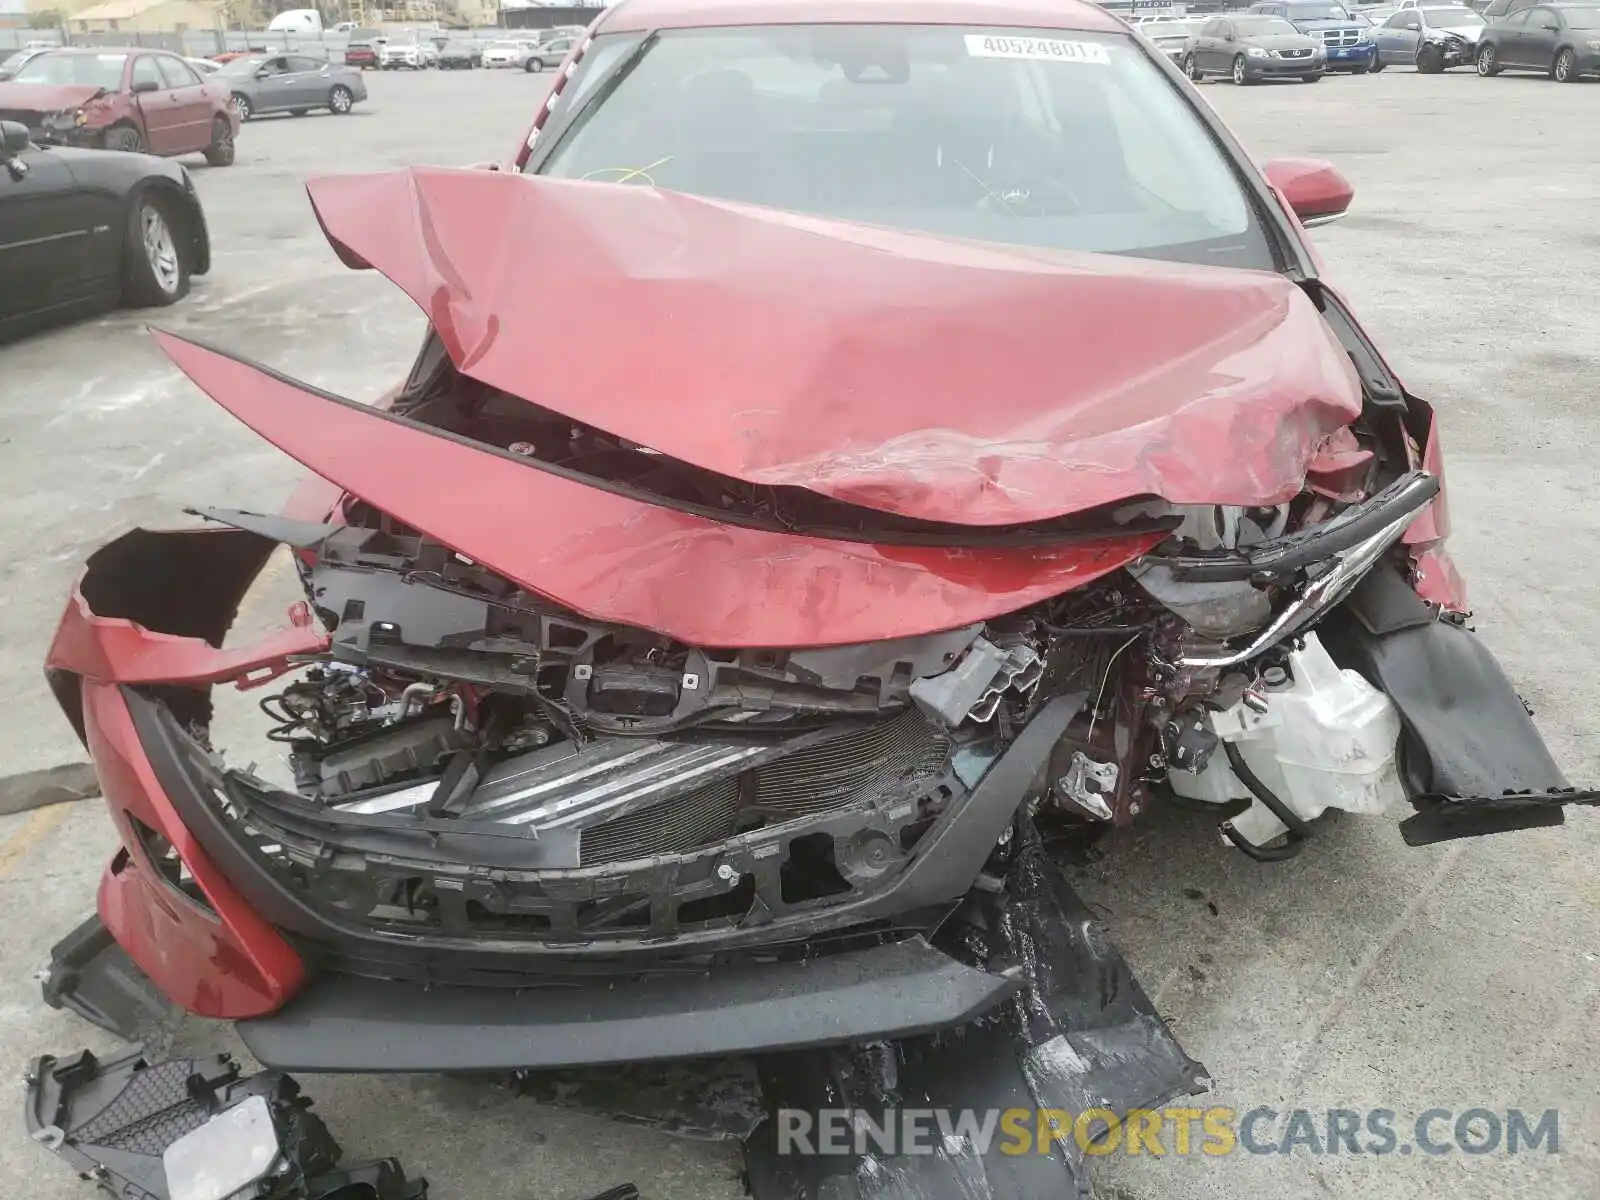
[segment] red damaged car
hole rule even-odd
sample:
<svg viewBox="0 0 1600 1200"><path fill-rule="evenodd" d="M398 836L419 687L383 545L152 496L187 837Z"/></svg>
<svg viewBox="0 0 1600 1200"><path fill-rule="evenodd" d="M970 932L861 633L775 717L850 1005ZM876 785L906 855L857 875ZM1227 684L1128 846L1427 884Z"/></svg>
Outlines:
<svg viewBox="0 0 1600 1200"><path fill-rule="evenodd" d="M1270 863L1314 850L1321 813L1415 810L1399 827L1411 844L1559 823L1577 801L1510 682L1468 625L1465 593L1450 559L1439 433L1432 409L1405 389L1322 272L1302 227L1342 215L1352 191L1333 167L1301 160L1254 165L1177 69L1111 15L1075 0L623 0L600 15L504 170L411 170L313 181L309 201L341 261L384 274L427 314L430 330L404 382L374 408L171 333L158 341L198 388L316 477L285 516L210 509L201 527L127 533L91 557L48 655L51 685L93 756L123 845L103 877L97 918L60 946L46 995L127 1032L149 1022L127 995L230 1021L265 1065L314 1071L499 1071L785 1051L762 1074L772 1104L1142 1108L1207 1086L1051 857L1058 844L1180 804L1214 812L1219 851ZM1057 1197L1078 1155L987 1155L956 1137L915 1166L925 1195ZM765 1124L749 1138L755 1195L866 1195L881 1158L787 1158ZM210 741L211 689L253 688L292 784L225 760ZM292 547L305 597L281 632L253 646L227 638L240 599L276 547ZM113 960L144 989L96 988Z"/></svg>
<svg viewBox="0 0 1600 1200"><path fill-rule="evenodd" d="M55 49L32 59L8 81L0 82L0 118L25 124L39 145L56 144L172 156L201 152L213 167L233 164L239 121L230 104L227 86L202 79L179 55L133 48Z"/></svg>

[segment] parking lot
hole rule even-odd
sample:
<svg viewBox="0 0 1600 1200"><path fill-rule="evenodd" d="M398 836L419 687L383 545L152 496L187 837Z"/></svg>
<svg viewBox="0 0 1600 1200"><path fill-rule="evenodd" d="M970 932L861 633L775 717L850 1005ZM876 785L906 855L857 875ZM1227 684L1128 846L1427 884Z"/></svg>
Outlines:
<svg viewBox="0 0 1600 1200"><path fill-rule="evenodd" d="M1216 1102L1233 1108L1560 1109L1559 1155L1112 1157L1100 1169L1101 1194L1121 1200L1343 1196L1496 1200L1600 1196L1600 1111L1592 1037L1600 1014L1600 817L1585 809L1564 828L1408 850L1389 821L1344 817L1295 862L1261 867L1221 848L1203 820L1167 816L1118 839L1078 877L1190 1052L1212 1070ZM1310 155L1338 163L1357 188L1351 216L1314 234L1330 273L1411 388L1442 409L1455 554L1470 584L1479 629L1522 687L1552 747L1574 781L1598 781L1600 511L1596 498L1600 386L1600 85L1389 70L1380 75L1248 88L1209 83L1201 89L1257 158ZM82 758L41 679L40 664L66 589L86 553L130 524L174 522L193 503L271 509L296 478L296 467L190 387L145 336L149 322L219 344L336 393L371 398L407 367L424 325L415 307L375 273L345 270L324 243L302 192L308 176L504 158L525 128L550 76L476 71L367 75L372 99L347 117L264 118L243 127L233 168L190 164L212 228L213 269L175 309L112 315L0 348L0 450L7 470L0 547L8 596L0 622L0 678L10 702L0 741L7 773ZM353 1158L393 1153L433 1182L435 1200L575 1200L630 1179L652 1200L740 1196L739 1154L548 1108L456 1080L308 1079L306 1087ZM0 897L14 917L0 952L0 1063L19 1073L29 1056L110 1043L77 1019L43 1008L33 978L53 942L89 911L113 834L95 801L0 819ZM89 1195L89 1188L25 1138L15 1115L0 1145L0 1192L42 1200ZM220 1031L191 1022L182 1045L210 1049L230 1043Z"/></svg>

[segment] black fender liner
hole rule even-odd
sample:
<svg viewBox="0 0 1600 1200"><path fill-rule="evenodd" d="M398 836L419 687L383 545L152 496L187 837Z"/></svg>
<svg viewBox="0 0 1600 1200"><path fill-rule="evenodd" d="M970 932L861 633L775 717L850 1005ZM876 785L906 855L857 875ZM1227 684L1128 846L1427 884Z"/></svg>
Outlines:
<svg viewBox="0 0 1600 1200"><path fill-rule="evenodd" d="M1316 630L1336 663L1355 670L1392 699L1403 722L1402 771L1417 814L1401 824L1404 837L1412 845L1564 823L1563 805L1595 796L1573 790L1553 759L1526 706L1494 656L1462 620L1424 603L1396 570L1379 567Z"/></svg>

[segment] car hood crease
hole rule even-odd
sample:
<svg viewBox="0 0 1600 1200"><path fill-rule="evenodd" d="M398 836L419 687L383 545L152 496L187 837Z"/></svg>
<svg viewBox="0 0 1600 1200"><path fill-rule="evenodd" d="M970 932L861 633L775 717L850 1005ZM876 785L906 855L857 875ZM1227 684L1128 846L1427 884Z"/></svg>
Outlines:
<svg viewBox="0 0 1600 1200"><path fill-rule="evenodd" d="M1360 389L1352 367L1306 295L1287 279L1267 273L962 240L814 217L649 188L523 176L495 171L415 168L401 172L315 179L307 187L325 233L347 266L378 269L420 305L460 371L498 389L694 465L757 484L793 486L899 516L983 527L1043 520L1150 494L1175 503L1276 504L1294 496L1322 440L1360 414Z"/></svg>
<svg viewBox="0 0 1600 1200"><path fill-rule="evenodd" d="M1165 534L1150 532L1038 547L938 547L873 545L733 526L600 489L541 469L527 460L312 388L172 334L157 332L157 343L186 375L230 413L322 478L529 590L588 617L659 631L688 643L716 647L837 645L919 635L987 619L1083 586L1147 551Z"/></svg>

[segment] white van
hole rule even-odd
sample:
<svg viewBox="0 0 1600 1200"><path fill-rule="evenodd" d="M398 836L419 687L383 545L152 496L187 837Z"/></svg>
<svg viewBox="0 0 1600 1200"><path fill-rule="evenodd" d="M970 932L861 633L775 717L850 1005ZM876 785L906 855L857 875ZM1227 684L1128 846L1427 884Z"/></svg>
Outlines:
<svg viewBox="0 0 1600 1200"><path fill-rule="evenodd" d="M314 9L294 9L285 11L274 17L267 26L267 32L322 33L323 27L320 11Z"/></svg>

